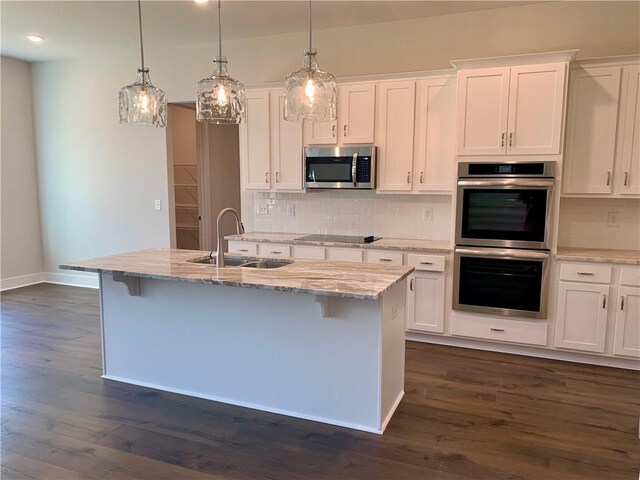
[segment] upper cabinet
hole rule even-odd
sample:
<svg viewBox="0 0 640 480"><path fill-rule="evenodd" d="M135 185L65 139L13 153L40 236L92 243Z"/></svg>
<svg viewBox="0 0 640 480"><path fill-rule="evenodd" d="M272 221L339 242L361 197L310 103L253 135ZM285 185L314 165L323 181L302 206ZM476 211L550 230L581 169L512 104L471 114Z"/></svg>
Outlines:
<svg viewBox="0 0 640 480"><path fill-rule="evenodd" d="M635 65L580 67L570 72L569 97L563 190L563 194L571 196L592 196L625 197L640 196L640 124L639 67Z"/></svg>
<svg viewBox="0 0 640 480"><path fill-rule="evenodd" d="M541 64L469 69L458 71L458 130L457 155L523 155L560 154L566 72L567 62Z"/></svg>
<svg viewBox="0 0 640 480"><path fill-rule="evenodd" d="M375 83L355 83L338 86L337 121L331 122L309 122L306 126L305 143L309 145L335 145L370 144L374 143L375 93Z"/></svg>
<svg viewBox="0 0 640 480"><path fill-rule="evenodd" d="M243 176L243 188L249 190L273 190L302 191L302 166L303 138L301 122L288 122L283 119L283 91L278 90L247 90L246 123L240 125L240 154Z"/></svg>

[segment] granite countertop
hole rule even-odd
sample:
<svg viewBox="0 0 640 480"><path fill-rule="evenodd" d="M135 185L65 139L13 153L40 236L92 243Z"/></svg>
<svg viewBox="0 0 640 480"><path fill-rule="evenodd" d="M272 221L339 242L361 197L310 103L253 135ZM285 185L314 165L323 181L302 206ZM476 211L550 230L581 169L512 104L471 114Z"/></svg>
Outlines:
<svg viewBox="0 0 640 480"><path fill-rule="evenodd" d="M451 249L449 242L445 241L410 239L384 238L368 244L301 240L297 239L309 234L299 233L251 232L238 235L230 235L225 237L225 240L290 244L324 246L327 247L337 247L371 249L396 250L409 251L419 253L449 253Z"/></svg>
<svg viewBox="0 0 640 480"><path fill-rule="evenodd" d="M144 278L158 279L262 289L369 300L377 300L394 285L401 281L413 271L413 267L306 260L296 260L292 263L283 267L274 269L257 269L237 267L217 268L211 265L191 263L188 261L208 257L209 252L189 250L165 249L148 249L59 265L63 269L111 274L117 273Z"/></svg>
<svg viewBox="0 0 640 480"><path fill-rule="evenodd" d="M634 250L598 249L594 249L567 247L558 247L556 257L557 260L566 261L580 261L602 263L610 263L634 265L640 265L640 251Z"/></svg>

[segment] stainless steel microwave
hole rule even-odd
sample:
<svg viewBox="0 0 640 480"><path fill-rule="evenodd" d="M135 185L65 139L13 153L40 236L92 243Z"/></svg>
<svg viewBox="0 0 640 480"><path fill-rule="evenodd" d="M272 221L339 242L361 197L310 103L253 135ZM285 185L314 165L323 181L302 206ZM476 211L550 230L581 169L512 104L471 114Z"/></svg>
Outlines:
<svg viewBox="0 0 640 480"><path fill-rule="evenodd" d="M304 149L304 187L308 189L374 189L376 178L376 147L371 145L342 147L309 147Z"/></svg>

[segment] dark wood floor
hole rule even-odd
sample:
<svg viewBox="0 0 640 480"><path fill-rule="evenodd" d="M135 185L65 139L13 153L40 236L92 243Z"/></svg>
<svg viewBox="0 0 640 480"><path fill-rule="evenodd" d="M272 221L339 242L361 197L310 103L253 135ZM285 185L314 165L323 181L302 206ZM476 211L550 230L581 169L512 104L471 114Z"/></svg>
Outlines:
<svg viewBox="0 0 640 480"><path fill-rule="evenodd" d="M406 395L384 435L380 436L102 380L97 291L52 285L36 285L2 294L2 479L155 479L391 479L510 479L571 480L638 479L640 448L637 431L640 399L640 374L634 372L409 342L407 356Z"/></svg>

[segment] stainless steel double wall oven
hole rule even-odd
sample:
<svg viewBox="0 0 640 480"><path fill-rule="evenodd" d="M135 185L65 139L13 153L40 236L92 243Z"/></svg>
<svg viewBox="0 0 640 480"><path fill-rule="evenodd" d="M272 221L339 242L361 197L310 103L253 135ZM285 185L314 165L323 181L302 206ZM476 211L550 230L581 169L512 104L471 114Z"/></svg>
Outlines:
<svg viewBox="0 0 640 480"><path fill-rule="evenodd" d="M453 308L459 310L534 318L545 318L547 302L552 216L553 193L555 182L555 162L484 163L460 162L458 172L456 224L456 246L454 254L454 268L455 272Z"/></svg>

